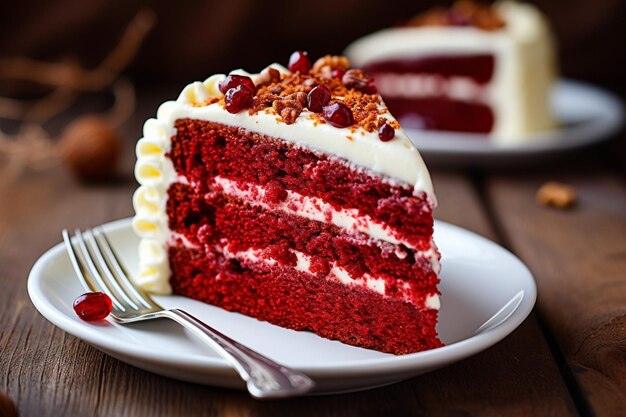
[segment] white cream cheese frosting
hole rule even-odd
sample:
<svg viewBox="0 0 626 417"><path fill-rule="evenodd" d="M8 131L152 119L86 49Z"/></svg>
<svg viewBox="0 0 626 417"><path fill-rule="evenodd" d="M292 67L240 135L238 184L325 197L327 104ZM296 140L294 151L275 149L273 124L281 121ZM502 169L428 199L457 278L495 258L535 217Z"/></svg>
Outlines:
<svg viewBox="0 0 626 417"><path fill-rule="evenodd" d="M554 42L546 20L534 6L505 0L493 6L506 23L505 27L494 31L486 31L470 26L429 26L390 28L373 33L354 42L344 52L354 65L362 67L374 62L431 55L458 55L490 53L494 55L495 65L493 78L487 86L480 86L465 77L451 77L446 88L453 98L466 99L468 93L480 98L491 106L495 117L495 123L492 133L494 143L502 145L515 145L529 141L529 133L553 128L556 124L550 105L550 93L555 76ZM401 96L406 96L412 91L415 97L428 94L428 76L410 74L399 77L392 89L402 91ZM381 80L380 91L385 94L385 84L392 84L393 80Z"/></svg>
<svg viewBox="0 0 626 417"><path fill-rule="evenodd" d="M316 123L308 110L304 110L292 125L277 120L277 114L270 108L252 115L245 111L234 114L230 113L219 103L207 104L207 100L222 96L218 85L226 76L219 74L210 77L203 82L195 82L184 88L176 101L165 102L159 107L156 119L150 119L144 124L143 135L136 145L137 162L135 168L135 176L140 185L133 197L133 204L136 214L133 220L133 228L141 239L139 269L136 282L144 288L155 293L170 293L169 279L170 273L167 257L167 245L176 239L168 228L168 221L166 213L167 191L171 184L177 182L188 183L187 179L178 175L175 171L172 162L166 155L171 150L171 138L176 135L175 120L186 118L209 121L246 129L269 136L279 138L299 146L334 155L357 169L368 169L381 175L382 180L413 185L414 194L426 193L431 203L436 204L429 173L420 155L402 129L396 129L394 138L386 143L379 139L377 132L369 132L362 128L352 129L334 127L328 124ZM237 69L233 74L248 75L255 81L260 74L250 74ZM274 63L271 67L288 74L288 69ZM365 225L380 233L388 232L375 225ZM387 112L382 115L390 121L396 120ZM227 180L222 179L222 185L228 185Z"/></svg>

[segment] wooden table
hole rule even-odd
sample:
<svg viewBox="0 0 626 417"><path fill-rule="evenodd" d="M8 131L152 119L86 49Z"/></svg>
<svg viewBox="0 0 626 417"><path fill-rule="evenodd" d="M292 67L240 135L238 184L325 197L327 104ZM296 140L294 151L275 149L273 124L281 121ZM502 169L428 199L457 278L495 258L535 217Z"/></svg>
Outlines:
<svg viewBox="0 0 626 417"><path fill-rule="evenodd" d="M132 176L134 140L140 136L142 121L156 113L156 105L171 93L144 94L136 115L126 126L127 147L122 178L109 184L87 185L75 181L61 166L41 173L27 173L0 188L0 390L11 396L22 416L291 416L527 416L626 416L626 197L623 135L594 149L579 151L528 168L431 170L439 202L436 217L484 235L516 253L531 268L539 288L538 304L528 319L506 339L482 353L448 367L395 385L358 393L267 402L255 401L243 392L184 383L142 371L110 357L53 326L34 309L27 296L26 279L32 264L43 252L60 241L60 228L87 227L132 215L131 196L136 186ZM580 200L575 208L565 211L540 206L535 203L535 191L548 180L559 180L575 186Z"/></svg>

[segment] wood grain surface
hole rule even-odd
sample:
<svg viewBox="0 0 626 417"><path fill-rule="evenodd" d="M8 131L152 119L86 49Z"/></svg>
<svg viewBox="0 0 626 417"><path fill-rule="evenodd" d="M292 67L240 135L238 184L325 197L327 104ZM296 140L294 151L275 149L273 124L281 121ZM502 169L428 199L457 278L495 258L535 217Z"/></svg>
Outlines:
<svg viewBox="0 0 626 417"><path fill-rule="evenodd" d="M623 412L624 398L624 277L626 254L624 231L625 190L617 175L604 171L590 175L567 174L568 170L532 175L489 174L463 171L432 171L439 202L438 217L503 243L516 251L533 270L539 285L539 321L534 313L505 340L480 354L446 368L390 386L357 393L299 398L283 401L259 402L242 392L182 382L151 374L114 359L49 324L31 305L26 292L26 277L36 258L59 241L62 227L87 227L132 215L130 198L136 186L131 177L134 139L140 136L141 121L154 113L157 101L145 101L126 132L128 140L123 172L118 182L96 185L76 183L61 166L42 173L29 173L0 188L0 388L14 400L22 416L216 416L373 416L613 416ZM582 198L578 207L570 212L558 212L534 205L534 190L546 179L564 179L576 186Z"/></svg>
<svg viewBox="0 0 626 417"><path fill-rule="evenodd" d="M563 354L575 383L585 396L590 414L601 416L626 415L626 188L623 181L612 172L591 163L574 172L552 171L511 176L499 175L487 180L490 201L507 243L528 265L534 273L538 284L540 312ZM561 211L539 206L533 202L534 193L543 182L554 179L570 184L578 191L578 204L570 210Z"/></svg>

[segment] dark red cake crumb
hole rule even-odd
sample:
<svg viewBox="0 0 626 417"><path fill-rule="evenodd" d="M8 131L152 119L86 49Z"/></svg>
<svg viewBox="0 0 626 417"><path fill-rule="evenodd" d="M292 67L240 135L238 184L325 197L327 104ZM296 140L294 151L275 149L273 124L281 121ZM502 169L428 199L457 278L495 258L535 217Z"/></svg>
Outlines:
<svg viewBox="0 0 626 417"><path fill-rule="evenodd" d="M263 201L267 203L274 204L280 203L286 199L288 194L283 184L278 181L274 180L267 183L266 192L264 196Z"/></svg>

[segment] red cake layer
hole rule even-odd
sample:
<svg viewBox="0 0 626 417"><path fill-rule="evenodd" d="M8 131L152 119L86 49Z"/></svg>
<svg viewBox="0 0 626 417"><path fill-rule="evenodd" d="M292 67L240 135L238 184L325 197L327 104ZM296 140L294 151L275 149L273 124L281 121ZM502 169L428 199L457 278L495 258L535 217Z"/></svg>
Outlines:
<svg viewBox="0 0 626 417"><path fill-rule="evenodd" d="M260 264L253 268L247 267L234 260L227 260L217 251L207 253L187 248L174 247L169 250L170 263L174 273L171 282L175 292L230 310L235 311L291 329L312 331L323 337L339 340L345 343L395 354L403 354L442 346L435 333L437 310L422 310L409 303L391 300L381 303L381 297L372 291L352 286L347 286L289 268L276 267L268 268Z"/></svg>
<svg viewBox="0 0 626 417"><path fill-rule="evenodd" d="M442 97L408 98L386 97L385 102L389 109L400 121L404 127L428 130L441 130L476 133L488 133L492 131L496 119L490 106L477 102L469 102L454 100Z"/></svg>
<svg viewBox="0 0 626 417"><path fill-rule="evenodd" d="M495 61L493 54L471 54L473 55L439 56L428 56L409 59L404 58L402 59L386 60L369 64L362 69L376 78L378 74L388 73L395 74L424 74L435 75L447 78L455 76L466 77L470 78L479 84L486 84L492 79L494 71Z"/></svg>
<svg viewBox="0 0 626 417"><path fill-rule="evenodd" d="M172 147L169 155L178 174L186 177L188 181L199 187L198 193L207 192L210 181L217 175L242 183L248 183L272 188L277 201L284 197L287 189L302 195L319 198L337 209L348 208L357 209L360 215L365 215L394 229L402 239L417 247L425 248L432 233L432 208L425 193L413 196L413 186L403 183L391 184L364 170L358 170L335 158L243 129L205 121L182 119L176 122L177 135L172 139Z"/></svg>
<svg viewBox="0 0 626 417"><path fill-rule="evenodd" d="M322 278L327 276L333 266L341 267L355 278L361 278L366 274L374 278L383 279L386 285L386 296L399 299L408 299L423 307L427 295L438 293L436 287L438 280L432 268L430 259L418 256L402 245L376 242L361 234L347 234L337 227L327 223L312 221L302 217L279 212L268 211L259 206L254 206L214 191L198 194L190 185L174 184L169 191L167 210L170 215L170 229L186 237L187 241L208 250L228 244L228 252L243 252L250 249L262 251L263 256L276 260L280 264L292 267L296 265L296 251L311 258L311 272ZM401 259L396 251L404 255Z"/></svg>

